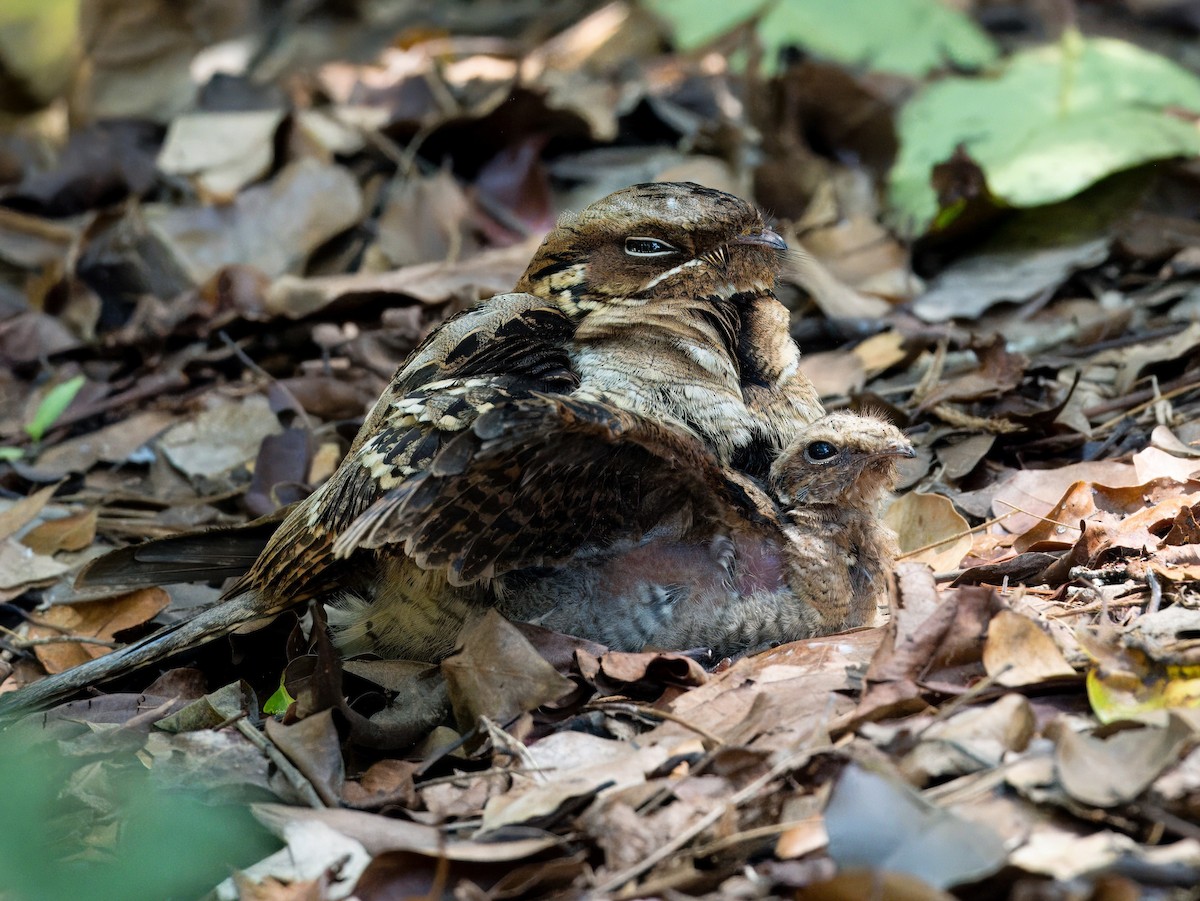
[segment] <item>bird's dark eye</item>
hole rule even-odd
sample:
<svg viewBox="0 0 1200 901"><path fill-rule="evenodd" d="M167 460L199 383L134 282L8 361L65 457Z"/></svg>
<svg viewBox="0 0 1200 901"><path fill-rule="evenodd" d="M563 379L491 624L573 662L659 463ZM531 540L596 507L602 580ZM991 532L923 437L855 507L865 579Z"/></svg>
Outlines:
<svg viewBox="0 0 1200 901"><path fill-rule="evenodd" d="M805 454L808 459L813 462L821 462L826 461L836 456L839 452L837 447L826 441L817 441L808 445L805 450Z"/></svg>
<svg viewBox="0 0 1200 901"><path fill-rule="evenodd" d="M645 237L628 237L625 241L624 249L626 254L636 256L649 257L664 256L677 252L677 248L660 239Z"/></svg>

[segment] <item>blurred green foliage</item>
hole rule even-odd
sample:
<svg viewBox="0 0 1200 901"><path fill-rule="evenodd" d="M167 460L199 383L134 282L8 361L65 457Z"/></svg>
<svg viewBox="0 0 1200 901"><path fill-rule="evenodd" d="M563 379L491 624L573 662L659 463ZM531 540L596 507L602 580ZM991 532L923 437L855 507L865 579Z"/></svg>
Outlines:
<svg viewBox="0 0 1200 901"><path fill-rule="evenodd" d="M78 21L80 0L1 0L0 5L0 111L25 112L32 105L47 103L65 89L74 68L78 39Z"/></svg>
<svg viewBox="0 0 1200 901"><path fill-rule="evenodd" d="M132 753L84 760L56 753L54 741L27 740L33 731L17 726L0 735L0 788L4 801L0 808L0 895L7 901L126 901L133 899L188 899L202 896L237 868L248 866L275 851L280 844L253 819L245 805L206 803L199 794L160 787Z"/></svg>
<svg viewBox="0 0 1200 901"><path fill-rule="evenodd" d="M764 51L764 67L769 74L779 70L782 48L796 46L816 56L860 69L918 76L950 66L967 69L988 65L997 57L997 49L991 39L968 18L938 0L779 0L767 3L742 0L644 0L647 7L669 23L677 46L687 51L710 42L762 13L754 28Z"/></svg>

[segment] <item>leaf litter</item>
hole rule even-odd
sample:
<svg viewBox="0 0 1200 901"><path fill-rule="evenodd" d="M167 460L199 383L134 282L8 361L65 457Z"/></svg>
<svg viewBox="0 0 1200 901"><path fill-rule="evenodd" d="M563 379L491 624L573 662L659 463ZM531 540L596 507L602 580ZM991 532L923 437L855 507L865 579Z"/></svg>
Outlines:
<svg viewBox="0 0 1200 901"><path fill-rule="evenodd" d="M554 215L636 180L695 178L760 200L795 250L779 290L826 406L883 410L918 446L887 516L903 547L890 603L873 626L725 662L670 652L625 653L492 616L443 664L339 658L323 635L321 609L287 614L190 655L167 673L137 675L9 727L1 776L17 790L0 832L48 835L95 878L97 897L204 893L223 898L556 897L1192 897L1200 876L1200 591L1200 195L1193 157L1196 80L1180 37L1134 3L1121 21L1083 4L1076 32L1026 4L1001 28L989 4L906 3L891 12L923 23L907 47L887 17L852 28L809 1L698 19L715 4L443 4L428 18L384 4L266 8L210 1L181 17L140 2L92 5L74 26L79 58L47 44L41 56L6 38L20 13L0 13L0 69L23 72L30 104L0 132L0 639L0 690L7 691L178 619L217 596L221 573L193 573L200 584L73 590L74 574L106 549L271 515L327 478L397 363L436 324L480 298L510 289ZM1018 131L966 129L991 92L1009 116L1013 83L1067 77L1068 118L1042 95ZM38 897L70 897L54 858L0 842L0 867ZM1171 78L1106 98L1107 72L1125 65ZM1046 179L1086 139L1104 150ZM1137 129L1112 123L1153 121L1159 140L1132 147ZM151 881L164 856L181 863L176 884ZM61 72L75 64L81 73L68 97ZM209 829L187 794L217 816Z"/></svg>

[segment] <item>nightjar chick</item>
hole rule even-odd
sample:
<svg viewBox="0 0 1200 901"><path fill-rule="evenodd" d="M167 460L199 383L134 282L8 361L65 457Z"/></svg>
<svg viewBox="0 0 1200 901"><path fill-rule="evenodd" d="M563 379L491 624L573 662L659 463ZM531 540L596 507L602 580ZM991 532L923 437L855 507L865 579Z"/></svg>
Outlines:
<svg viewBox="0 0 1200 901"><path fill-rule="evenodd" d="M692 433L721 465L761 478L798 430L824 412L811 384L798 368L798 351L788 333L788 314L772 293L785 245L752 205L731 195L690 183L654 183L623 189L562 220L541 245L513 294L496 296L443 324L414 351L369 413L347 456L330 480L293 508L247 573L226 593L226 601L180 626L23 690L16 703L37 704L232 631L234 627L307 600L352 592L374 606L398 605L407 614L406 639L388 643L387 652L432 659L449 652L455 625L480 599L458 571L432 571L416 566L403 552L393 515L407 481L424 469L487 409L541 392L600 402ZM462 522L448 539L470 537L471 524Z"/></svg>

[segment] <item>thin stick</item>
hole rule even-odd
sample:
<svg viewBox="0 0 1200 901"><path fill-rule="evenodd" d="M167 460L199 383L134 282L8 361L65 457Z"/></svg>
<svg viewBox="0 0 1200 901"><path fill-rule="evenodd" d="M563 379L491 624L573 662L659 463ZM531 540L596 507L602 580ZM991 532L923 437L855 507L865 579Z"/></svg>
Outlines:
<svg viewBox="0 0 1200 901"><path fill-rule="evenodd" d="M594 894L601 895L612 892L674 854L689 842L723 817L728 810L736 807L756 794L768 784L792 768L802 759L810 755L811 750L804 748L787 755L763 775L746 786L668 842L642 860L620 872L592 890Z"/></svg>
<svg viewBox="0 0 1200 901"><path fill-rule="evenodd" d="M1127 418L1133 417L1152 407L1161 400L1166 400L1197 389L1197 384L1187 384L1166 392L1161 393L1144 402L1133 407L1121 414L1105 422L1093 429L1093 435L1107 430Z"/></svg>
<svg viewBox="0 0 1200 901"><path fill-rule="evenodd" d="M122 645L112 641L90 637L70 635L49 636L34 638L25 638L20 636L12 630L1 626L0 631L11 637L10 641L13 646L19 649L26 649L34 647L58 644L69 644L73 643L97 645L111 649L116 649Z"/></svg>
<svg viewBox="0 0 1200 901"><path fill-rule="evenodd" d="M897 560L903 560L941 546L989 527L1003 520L1017 512L1025 512L1014 509L1008 513L995 517L966 530L954 534L940 541L907 552L898 556Z"/></svg>
<svg viewBox="0 0 1200 901"><path fill-rule="evenodd" d="M585 706L590 709L626 711L637 713L658 719L674 722L694 732L717 747L723 747L727 744L721 738L671 711L657 709L646 705L629 702L610 702L599 704L594 702Z"/></svg>
<svg viewBox="0 0 1200 901"><path fill-rule="evenodd" d="M234 723L237 730L253 744L275 765L286 780L309 806L315 809L322 809L336 805L336 801L332 804L327 802L316 787L287 757L279 748L257 729L241 717Z"/></svg>

